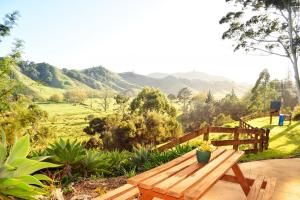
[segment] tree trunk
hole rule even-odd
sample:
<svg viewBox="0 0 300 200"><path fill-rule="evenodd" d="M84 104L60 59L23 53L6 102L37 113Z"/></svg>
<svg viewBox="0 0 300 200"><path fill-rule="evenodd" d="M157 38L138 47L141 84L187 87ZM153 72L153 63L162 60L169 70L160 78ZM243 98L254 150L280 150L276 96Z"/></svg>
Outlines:
<svg viewBox="0 0 300 200"><path fill-rule="evenodd" d="M293 66L295 77L295 82L297 93L298 102L300 102L300 82L299 75L298 64L297 51L294 43L293 42L293 24L292 13L292 9L289 5L288 10L288 28L289 40L291 52L291 55L290 55Z"/></svg>

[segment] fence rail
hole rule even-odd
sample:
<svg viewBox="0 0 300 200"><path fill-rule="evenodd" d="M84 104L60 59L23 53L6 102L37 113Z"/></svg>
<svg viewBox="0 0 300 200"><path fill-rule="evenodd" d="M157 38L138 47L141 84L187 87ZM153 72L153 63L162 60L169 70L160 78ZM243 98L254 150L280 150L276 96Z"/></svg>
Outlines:
<svg viewBox="0 0 300 200"><path fill-rule="evenodd" d="M214 140L210 142L215 146L232 146L234 150L238 150L239 145L252 144L253 148L244 150L247 153L255 153L263 151L268 149L269 141L269 137L270 129L260 129L252 126L242 119L240 119L239 123L239 127L232 128L220 127L212 127L208 126L186 134L181 137L176 138L165 144L154 149L158 151L163 151L175 147L175 146L183 143L200 136L203 135L203 140L208 141L211 133L229 134L233 134L233 140Z"/></svg>

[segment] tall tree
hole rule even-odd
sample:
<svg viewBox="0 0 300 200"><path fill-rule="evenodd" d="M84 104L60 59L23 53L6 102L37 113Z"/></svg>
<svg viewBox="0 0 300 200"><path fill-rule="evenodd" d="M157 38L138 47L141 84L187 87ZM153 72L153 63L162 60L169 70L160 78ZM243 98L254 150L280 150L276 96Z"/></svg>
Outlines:
<svg viewBox="0 0 300 200"><path fill-rule="evenodd" d="M4 112L9 109L9 102L13 93L16 88L16 84L11 69L11 65L15 64L19 59L21 54L22 45L22 41L21 40L17 40L12 51L8 56L0 58L0 115ZM11 30L16 24L17 19L19 15L17 11L15 11L10 14L7 14L4 19L2 24L1 22L0 25L0 44L2 40L2 38L3 38L10 35Z"/></svg>
<svg viewBox="0 0 300 200"><path fill-rule="evenodd" d="M206 98L205 103L209 104L214 102L214 98L211 92L209 91Z"/></svg>
<svg viewBox="0 0 300 200"><path fill-rule="evenodd" d="M289 59L294 69L298 100L300 103L300 83L298 67L298 60L300 52L300 6L299 0L227 0L225 2L234 3L238 11L229 12L220 20L220 24L228 24L229 28L224 32L222 38L225 39L231 39L236 43L234 51L242 49L246 51L258 51L268 55L275 55L287 58Z"/></svg>
<svg viewBox="0 0 300 200"><path fill-rule="evenodd" d="M182 107L183 112L186 112L187 111L188 103L191 100L192 94L191 90L189 88L185 87L186 88L182 88L178 93L177 97L179 100L180 101L183 103L183 109Z"/></svg>

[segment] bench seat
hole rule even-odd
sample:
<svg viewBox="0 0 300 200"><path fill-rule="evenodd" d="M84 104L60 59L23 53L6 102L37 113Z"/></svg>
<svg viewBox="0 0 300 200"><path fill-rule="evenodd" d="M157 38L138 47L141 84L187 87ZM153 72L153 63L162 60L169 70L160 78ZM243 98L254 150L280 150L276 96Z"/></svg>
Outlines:
<svg viewBox="0 0 300 200"><path fill-rule="evenodd" d="M114 190L110 191L102 196L94 198L94 200L129 200L138 198L140 194L138 187L130 184L126 184Z"/></svg>
<svg viewBox="0 0 300 200"><path fill-rule="evenodd" d="M264 200L272 200L272 197L275 190L276 180L276 178L266 178L263 176L258 176L251 187L250 191L247 196L247 200L256 200L258 199L260 195L258 194L262 193L262 195L263 195L261 199Z"/></svg>

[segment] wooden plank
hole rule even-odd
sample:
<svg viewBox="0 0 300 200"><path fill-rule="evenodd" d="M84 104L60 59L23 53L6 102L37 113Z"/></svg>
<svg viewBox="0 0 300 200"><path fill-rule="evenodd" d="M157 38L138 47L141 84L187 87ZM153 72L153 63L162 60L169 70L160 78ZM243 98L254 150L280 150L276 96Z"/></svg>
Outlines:
<svg viewBox="0 0 300 200"><path fill-rule="evenodd" d="M209 175L203 176L203 178L195 184L189 189L185 192L184 198L188 200L197 200L201 197L228 171L234 164L238 162L238 161L244 153L245 152L238 151L233 154L228 158L221 164L219 165L210 172Z"/></svg>
<svg viewBox="0 0 300 200"><path fill-rule="evenodd" d="M183 194L186 190L194 185L206 176L212 171L224 162L233 155L235 155L235 151L233 150L227 150L221 155L215 159L211 162L207 164L202 168L186 178L182 181L170 188L167 193L168 195L179 198L179 197L183 196Z"/></svg>
<svg viewBox="0 0 300 200"><path fill-rule="evenodd" d="M161 146L154 149L154 150L161 151L172 148L173 147L177 145L185 142L195 138L205 133L206 128L203 128L186 134L167 143Z"/></svg>
<svg viewBox="0 0 300 200"><path fill-rule="evenodd" d="M169 162L159 166L150 170L135 176L131 178L129 178L127 182L131 184L136 185L142 181L148 178L164 171L192 157L193 156L195 156L196 150L193 150L189 152Z"/></svg>
<svg viewBox="0 0 300 200"><path fill-rule="evenodd" d="M196 156L194 156L189 159L182 162L160 173L146 179L138 184L139 187L146 189L152 189L154 185L162 181L175 174L181 170L187 167L196 162Z"/></svg>
<svg viewBox="0 0 300 200"><path fill-rule="evenodd" d="M95 198L95 200L112 200L121 195L129 191L134 189L135 187L137 190L137 187L133 185L129 184L126 184L114 190L110 191L102 196Z"/></svg>
<svg viewBox="0 0 300 200"><path fill-rule="evenodd" d="M114 198L114 200L130 200L134 198L139 196L140 193L138 188L137 187L119 196Z"/></svg>
<svg viewBox="0 0 300 200"><path fill-rule="evenodd" d="M259 195L259 193L261 189L262 184L264 180L264 177L262 176L260 176L256 178L254 184L253 184L249 193L247 197L247 200L257 200L257 199Z"/></svg>
<svg viewBox="0 0 300 200"><path fill-rule="evenodd" d="M235 128L218 127L210 127L209 130L210 133L234 133Z"/></svg>
<svg viewBox="0 0 300 200"><path fill-rule="evenodd" d="M196 155L194 159L195 161L193 164L163 181L154 186L153 190L160 193L165 194L169 188L170 188L177 183L183 180L191 174L204 166L204 164L200 164L196 159ZM222 154L225 150L224 148L219 148L213 152L211 157L210 162L212 161Z"/></svg>
<svg viewBox="0 0 300 200"><path fill-rule="evenodd" d="M257 143L256 144L260 142L260 140L256 139L258 140L252 139L246 139L242 140L227 140L215 141L211 141L211 145L212 144L216 146L229 146L234 145L249 144L253 144Z"/></svg>
<svg viewBox="0 0 300 200"><path fill-rule="evenodd" d="M236 176L226 174L220 179L223 181L234 183L240 184L239 183L239 182L236 177ZM254 183L254 179L250 178L246 178L245 176L245 179L249 186L253 184Z"/></svg>
<svg viewBox="0 0 300 200"><path fill-rule="evenodd" d="M275 190L276 182L276 178L272 177L273 178L267 178L267 184L265 189L263 199L261 200L271 200Z"/></svg>
<svg viewBox="0 0 300 200"><path fill-rule="evenodd" d="M237 179L245 194L248 195L248 194L250 190L250 189L249 185L244 176L238 164L236 162L232 167L232 169Z"/></svg>

